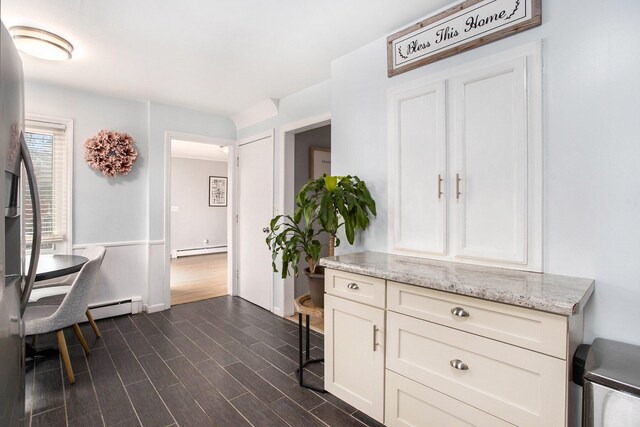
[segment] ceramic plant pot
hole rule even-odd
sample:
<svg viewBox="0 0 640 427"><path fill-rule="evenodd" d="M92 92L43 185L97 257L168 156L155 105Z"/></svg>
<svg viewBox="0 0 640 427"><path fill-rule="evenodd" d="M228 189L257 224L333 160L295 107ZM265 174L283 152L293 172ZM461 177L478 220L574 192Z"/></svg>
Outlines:
<svg viewBox="0 0 640 427"><path fill-rule="evenodd" d="M304 272L308 279L307 281L309 286L310 292L310 297L314 305L319 308L324 308L324 267L320 266L316 266L314 273L310 273L309 267L305 268Z"/></svg>

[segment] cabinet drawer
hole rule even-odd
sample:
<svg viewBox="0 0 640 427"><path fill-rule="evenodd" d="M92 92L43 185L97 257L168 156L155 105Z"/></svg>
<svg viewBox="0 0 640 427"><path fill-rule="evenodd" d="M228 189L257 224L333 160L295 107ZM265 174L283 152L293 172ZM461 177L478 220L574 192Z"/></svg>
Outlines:
<svg viewBox="0 0 640 427"><path fill-rule="evenodd" d="M334 270L327 269L325 272L325 292L329 294L381 308L385 308L385 280L371 277Z"/></svg>
<svg viewBox="0 0 640 427"><path fill-rule="evenodd" d="M567 318L562 316L459 295L389 281L387 288L387 302L389 310L415 317L536 351L563 359L567 359Z"/></svg>
<svg viewBox="0 0 640 427"><path fill-rule="evenodd" d="M387 369L386 374L385 425L391 427L445 426L450 427L467 427L471 426L484 427L507 427L513 425L450 397L393 372Z"/></svg>
<svg viewBox="0 0 640 427"><path fill-rule="evenodd" d="M523 426L561 426L565 423L566 375L566 361L496 341L392 312L387 313L387 368L417 381L465 403L512 423Z"/></svg>

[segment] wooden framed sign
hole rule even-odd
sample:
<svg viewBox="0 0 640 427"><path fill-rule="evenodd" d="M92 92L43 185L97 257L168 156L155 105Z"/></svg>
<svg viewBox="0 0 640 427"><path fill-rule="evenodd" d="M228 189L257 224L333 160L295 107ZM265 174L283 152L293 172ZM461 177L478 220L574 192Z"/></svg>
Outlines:
<svg viewBox="0 0 640 427"><path fill-rule="evenodd" d="M388 76L391 77L416 68L517 33L541 24L541 0L467 0L388 37L387 44Z"/></svg>

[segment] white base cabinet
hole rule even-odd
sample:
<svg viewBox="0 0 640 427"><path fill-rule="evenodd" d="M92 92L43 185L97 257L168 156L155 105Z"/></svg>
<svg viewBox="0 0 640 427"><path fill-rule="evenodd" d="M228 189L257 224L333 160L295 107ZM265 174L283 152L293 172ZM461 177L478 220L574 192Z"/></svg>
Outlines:
<svg viewBox="0 0 640 427"><path fill-rule="evenodd" d="M384 336L385 310L330 295L325 295L325 389L378 421L383 422L384 392Z"/></svg>
<svg viewBox="0 0 640 427"><path fill-rule="evenodd" d="M326 390L377 420L389 426L566 426L568 421L569 369L575 343L581 341L582 315L567 317L399 283L327 269L325 279L325 384ZM368 295L380 295L381 286L385 291L385 298L364 298L357 293L361 289Z"/></svg>

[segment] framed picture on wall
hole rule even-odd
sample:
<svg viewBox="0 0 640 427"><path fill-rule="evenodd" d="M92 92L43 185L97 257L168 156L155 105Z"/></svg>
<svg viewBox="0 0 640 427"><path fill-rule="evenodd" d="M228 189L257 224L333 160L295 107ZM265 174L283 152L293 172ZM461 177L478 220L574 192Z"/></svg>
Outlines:
<svg viewBox="0 0 640 427"><path fill-rule="evenodd" d="M314 147L310 147L310 179L316 179L322 177L324 173L328 176L332 175L331 174L331 150L328 148Z"/></svg>
<svg viewBox="0 0 640 427"><path fill-rule="evenodd" d="M211 176L209 178L209 207L227 207L227 177Z"/></svg>

